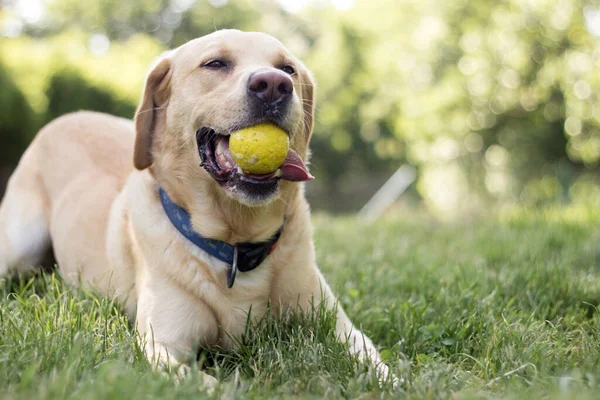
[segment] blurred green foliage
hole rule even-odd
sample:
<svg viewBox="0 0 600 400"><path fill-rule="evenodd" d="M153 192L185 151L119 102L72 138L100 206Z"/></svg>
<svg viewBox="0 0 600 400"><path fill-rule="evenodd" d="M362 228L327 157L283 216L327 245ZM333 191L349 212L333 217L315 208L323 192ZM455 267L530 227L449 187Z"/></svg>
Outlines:
<svg viewBox="0 0 600 400"><path fill-rule="evenodd" d="M2 75L3 96L27 100L23 115L33 110L35 117L2 119L2 148L16 140L19 150L40 125L59 114L75 109L90 108L130 117L140 94L146 67L162 51L223 27L265 31L279 38L313 70L319 85L311 172L319 179L307 186L314 206L337 211L356 210L403 162L417 166L418 178L414 191L431 209L443 212L470 210L497 200L534 204L570 200L584 193L596 193L598 165L600 161L600 6L599 0L477 0L426 1L368 0L345 1L311 0L300 1L190 0L78 1L68 0L12 2L0 12L0 53L7 74ZM13 149L10 156L2 156L1 165L14 163ZM4 92L4 80L15 88ZM42 5L39 14L30 4ZM38 126L20 125L34 120Z"/></svg>
<svg viewBox="0 0 600 400"><path fill-rule="evenodd" d="M32 130L35 126L33 122L34 114L26 99L2 64L0 64L0 81L2 85L0 92L0 161L1 159L0 167L13 164L17 162L21 153L34 135Z"/></svg>
<svg viewBox="0 0 600 400"><path fill-rule="evenodd" d="M130 117L135 113L135 105L129 102L118 99L114 93L110 91L94 85L88 81L75 70L67 68L54 72L51 78L46 93L48 100L48 108L46 112L47 119L53 119L72 111L80 109L94 110L111 114Z"/></svg>

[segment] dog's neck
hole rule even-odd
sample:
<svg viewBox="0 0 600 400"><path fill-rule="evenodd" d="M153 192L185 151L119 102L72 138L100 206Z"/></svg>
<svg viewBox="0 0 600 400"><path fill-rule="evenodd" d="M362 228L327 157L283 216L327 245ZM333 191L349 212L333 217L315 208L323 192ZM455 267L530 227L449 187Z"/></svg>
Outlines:
<svg viewBox="0 0 600 400"><path fill-rule="evenodd" d="M182 191L166 188L174 201L189 212L194 230L205 237L230 243L259 242L269 239L281 226L283 220L298 200L300 192L297 188L285 191L289 195L284 198L278 198L268 204L257 206L246 206L222 193L216 188L195 191L191 190Z"/></svg>
<svg viewBox="0 0 600 400"><path fill-rule="evenodd" d="M264 260L276 247L284 227L284 222L269 240L257 243L229 243L204 237L194 230L191 223L190 216L186 210L177 205L163 188L159 188L159 196L165 212L167 216L176 229L187 239L208 254L230 265L228 269L227 282L228 288L232 288L238 271L248 272L258 267Z"/></svg>

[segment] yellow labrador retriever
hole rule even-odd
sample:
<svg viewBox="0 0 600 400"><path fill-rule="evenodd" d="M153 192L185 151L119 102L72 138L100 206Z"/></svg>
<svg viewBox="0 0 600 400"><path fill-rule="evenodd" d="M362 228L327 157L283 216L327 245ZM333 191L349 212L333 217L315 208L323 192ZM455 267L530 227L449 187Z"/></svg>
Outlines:
<svg viewBox="0 0 600 400"><path fill-rule="evenodd" d="M162 56L150 70L134 122L103 114L83 111L61 117L44 127L24 154L10 181L0 209L0 275L36 264L51 245L63 277L69 284L88 284L107 296L116 296L145 338L148 359L158 364L179 365L194 358L200 346L233 346L231 338L243 334L249 309L256 318L264 314L269 303L277 315L298 305L308 310L314 298L336 308L338 338L348 341L352 351L376 364L380 379L388 379L388 372L372 342L354 327L338 304L316 265L308 207L301 182L312 178L305 165L313 121L313 82L308 69L277 40L265 34L223 30L194 40ZM228 150L228 135L235 130L267 121L276 124L289 134L291 149L282 167L273 174L247 175L233 161ZM215 379L203 374L206 383L213 383Z"/></svg>

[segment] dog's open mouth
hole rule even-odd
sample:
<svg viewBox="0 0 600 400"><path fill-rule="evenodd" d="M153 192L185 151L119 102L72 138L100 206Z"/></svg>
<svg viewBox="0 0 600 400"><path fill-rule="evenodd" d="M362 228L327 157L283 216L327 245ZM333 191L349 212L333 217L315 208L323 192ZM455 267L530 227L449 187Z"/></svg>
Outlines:
<svg viewBox="0 0 600 400"><path fill-rule="evenodd" d="M202 161L200 166L210 173L215 180L222 184L237 180L249 183L260 184L272 184L276 182L280 179L297 182L310 180L314 178L308 171L300 156L294 150L290 149L284 162L277 170L267 174L251 174L242 170L233 159L229 150L229 135L224 135L217 133L213 128L203 127L197 131L196 135L198 150Z"/></svg>

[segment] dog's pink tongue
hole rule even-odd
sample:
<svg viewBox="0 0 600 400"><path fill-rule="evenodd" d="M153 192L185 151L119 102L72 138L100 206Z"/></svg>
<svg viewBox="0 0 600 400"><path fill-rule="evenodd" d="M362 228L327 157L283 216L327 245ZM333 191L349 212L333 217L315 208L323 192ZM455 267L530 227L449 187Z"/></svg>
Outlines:
<svg viewBox="0 0 600 400"><path fill-rule="evenodd" d="M295 151L290 149L285 160L283 164L280 168L282 173L281 178L285 180L297 182L310 180L315 179L308 171L301 158Z"/></svg>

